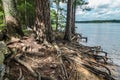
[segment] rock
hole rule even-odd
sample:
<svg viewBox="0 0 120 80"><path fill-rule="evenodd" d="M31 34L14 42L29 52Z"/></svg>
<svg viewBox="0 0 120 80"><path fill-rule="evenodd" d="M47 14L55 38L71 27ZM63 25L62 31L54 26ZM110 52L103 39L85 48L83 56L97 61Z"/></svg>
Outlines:
<svg viewBox="0 0 120 80"><path fill-rule="evenodd" d="M4 54L6 51L6 46L4 42L2 41L0 41L0 65L3 64L4 58Z"/></svg>
<svg viewBox="0 0 120 80"><path fill-rule="evenodd" d="M0 30L0 42L3 38L3 34Z"/></svg>
<svg viewBox="0 0 120 80"><path fill-rule="evenodd" d="M0 66L0 80L3 80L3 76L5 75L5 66L6 65L2 64Z"/></svg>
<svg viewBox="0 0 120 80"><path fill-rule="evenodd" d="M10 53L10 52L5 43L6 42L0 41L0 55L6 54Z"/></svg>
<svg viewBox="0 0 120 80"><path fill-rule="evenodd" d="M3 64L5 57L4 55L9 53L9 51L6 45L3 41L0 41L0 80L1 80L4 75L5 71L5 65Z"/></svg>

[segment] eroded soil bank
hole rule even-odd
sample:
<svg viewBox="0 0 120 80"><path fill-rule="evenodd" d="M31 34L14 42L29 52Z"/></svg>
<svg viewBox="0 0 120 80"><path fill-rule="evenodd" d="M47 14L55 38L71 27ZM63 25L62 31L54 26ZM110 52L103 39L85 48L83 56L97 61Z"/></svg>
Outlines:
<svg viewBox="0 0 120 80"><path fill-rule="evenodd" d="M115 74L114 69L115 68L112 64L109 58L107 58L107 53L101 50L102 49L98 46L92 47L82 45L75 41L69 42L61 40L58 40L50 44L51 43L45 44L38 44L36 40L32 37L24 37L24 38L20 40L16 40L11 42L6 43L11 53L10 55L6 56L6 58L4 62L5 66L5 73L3 78L6 80L116 80L113 78Z"/></svg>

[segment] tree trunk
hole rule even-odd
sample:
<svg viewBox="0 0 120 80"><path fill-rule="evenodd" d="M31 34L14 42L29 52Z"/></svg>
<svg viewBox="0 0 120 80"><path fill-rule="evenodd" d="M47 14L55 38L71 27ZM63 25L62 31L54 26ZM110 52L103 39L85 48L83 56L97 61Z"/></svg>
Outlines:
<svg viewBox="0 0 120 80"><path fill-rule="evenodd" d="M47 41L51 41L52 37L52 30L50 20L50 5L48 4L50 4L49 0L35 0L35 17L36 15L35 19L35 23L34 30L36 34L36 39L41 43L43 43Z"/></svg>
<svg viewBox="0 0 120 80"><path fill-rule="evenodd" d="M71 40L71 30L72 22L71 24L72 20L72 0L68 0L67 7L67 21L65 29L65 33L64 40L72 41Z"/></svg>
<svg viewBox="0 0 120 80"><path fill-rule="evenodd" d="M58 25L59 21L58 23L59 13L59 7L60 1L58 0L56 2L57 9L56 14L56 31L58 31Z"/></svg>
<svg viewBox="0 0 120 80"><path fill-rule="evenodd" d="M73 0L73 4L74 2L75 4L72 5L72 26L71 31L72 29L71 33L74 34L75 34L75 18L76 8L76 0Z"/></svg>
<svg viewBox="0 0 120 80"><path fill-rule="evenodd" d="M29 25L28 26L28 21L27 10L27 4L26 0L25 0L24 4L25 2L25 21L26 29Z"/></svg>
<svg viewBox="0 0 120 80"><path fill-rule="evenodd" d="M11 38L12 37L19 37L17 36L22 37L24 35L22 31L22 29L18 20L17 15L16 3L15 0L2 0L5 17L6 29L7 36Z"/></svg>

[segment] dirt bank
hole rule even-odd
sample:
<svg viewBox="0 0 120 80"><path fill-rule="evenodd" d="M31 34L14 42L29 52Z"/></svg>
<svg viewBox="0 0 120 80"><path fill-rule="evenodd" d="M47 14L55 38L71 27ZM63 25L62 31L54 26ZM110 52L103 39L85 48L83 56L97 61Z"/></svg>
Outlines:
<svg viewBox="0 0 120 80"><path fill-rule="evenodd" d="M69 42L61 40L58 40L51 44L38 44L34 38L30 37L25 37L21 40L18 40L7 43L7 45L9 48L11 52L11 54L10 55L6 57L6 59L4 63L6 66L6 71L4 77L4 78L10 80L114 80L113 75L113 74L109 68L107 67L109 63L108 62L107 53L103 51L100 50L102 49L98 46L94 47L84 46L76 42ZM105 55L100 55L102 53Z"/></svg>

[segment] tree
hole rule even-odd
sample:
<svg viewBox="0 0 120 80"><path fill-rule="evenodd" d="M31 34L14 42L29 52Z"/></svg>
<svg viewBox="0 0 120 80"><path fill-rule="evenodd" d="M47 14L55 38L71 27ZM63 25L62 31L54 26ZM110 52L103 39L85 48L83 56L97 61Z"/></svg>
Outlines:
<svg viewBox="0 0 120 80"><path fill-rule="evenodd" d="M54 0L54 1L56 4L56 10L57 8L56 13L56 31L58 31L58 21L59 15L59 11L60 7L59 9L60 5L60 0Z"/></svg>
<svg viewBox="0 0 120 80"><path fill-rule="evenodd" d="M54 20L56 27L56 31L58 31L59 26L61 29L63 25L64 24L60 22L63 21L64 21L65 17L65 15L61 12L66 10L63 8L61 8L60 4L61 2L64 3L67 1L65 0L53 0L54 1L52 2L56 4L56 8L52 10L56 11L55 12L54 14L55 16L55 20L54 18L55 22Z"/></svg>
<svg viewBox="0 0 120 80"><path fill-rule="evenodd" d="M3 25L4 27L4 14L2 6L1 2L2 4L1 0L0 1L0 30Z"/></svg>
<svg viewBox="0 0 120 80"><path fill-rule="evenodd" d="M35 0L35 23L34 30L36 35L36 39L41 43L46 43L47 41L51 41L52 39L52 30L50 20L50 4L49 0Z"/></svg>
<svg viewBox="0 0 120 80"><path fill-rule="evenodd" d="M70 12L68 11L68 13L70 15L71 14L71 16L69 16L71 19L66 19L72 22L69 22L71 25L70 25L70 28L71 28L71 34L73 34L74 35L75 34L75 14L76 14L76 8L77 8L77 6L83 6L83 5L87 5L88 3L83 0L73 0L71 1L71 6L68 6L68 7L72 7ZM83 10L87 10L87 8L84 8ZM71 35L68 36L71 37ZM68 4L70 3L68 2ZM69 1L69 0L68 0ZM68 16L67 17L68 17ZM68 22L68 21L67 21ZM67 26L66 27L67 27Z"/></svg>
<svg viewBox="0 0 120 80"><path fill-rule="evenodd" d="M33 26L34 25L34 21L35 19L34 18L35 12L34 8L35 10L34 6L35 8L34 1L35 0L17 0L17 7L19 15L20 21L23 27L24 25L25 27L25 28ZM34 27L32 27L32 28L33 28Z"/></svg>
<svg viewBox="0 0 120 80"><path fill-rule="evenodd" d="M71 24L72 20L72 4L73 0L68 0L67 5L67 21L65 29L64 41L65 40L71 41L71 28L72 24L71 26L72 22Z"/></svg>
<svg viewBox="0 0 120 80"><path fill-rule="evenodd" d="M71 33L74 34L75 34L75 20L76 8L76 0L73 0L72 5L72 22L71 26L72 24L71 29Z"/></svg>
<svg viewBox="0 0 120 80"><path fill-rule="evenodd" d="M7 36L10 38L13 37L18 37L19 36L20 37L24 36L23 31L22 33L22 29L19 22L17 15L16 3L15 0L2 0L5 17L6 29Z"/></svg>
<svg viewBox="0 0 120 80"><path fill-rule="evenodd" d="M83 0L73 0L72 9L72 22L71 33L74 34L75 34L75 18L76 10L77 6L81 6L89 4ZM87 10L87 7L86 9L84 8L83 10Z"/></svg>

